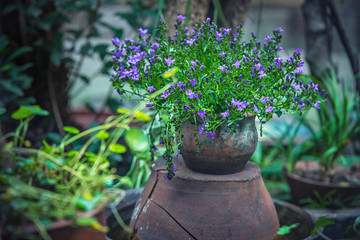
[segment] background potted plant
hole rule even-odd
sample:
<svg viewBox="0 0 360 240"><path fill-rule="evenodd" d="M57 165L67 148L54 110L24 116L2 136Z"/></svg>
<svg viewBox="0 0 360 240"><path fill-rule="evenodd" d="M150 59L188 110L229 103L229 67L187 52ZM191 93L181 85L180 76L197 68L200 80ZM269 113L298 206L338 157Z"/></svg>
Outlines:
<svg viewBox="0 0 360 240"><path fill-rule="evenodd" d="M360 130L360 119L356 108L358 101L355 96L355 92L351 90L349 84L342 83L338 83L335 71L332 69L329 74L324 76L322 80L325 88L329 94L327 97L328 101L327 105L317 111L318 122L312 121L305 117L299 119L299 124L307 129L311 133L310 137L301 143L296 145L297 148L302 148L301 153L302 157L298 157L291 165L292 167L287 166L287 172L286 172L292 195L293 201L300 203L307 198L315 200L319 200L316 195L323 196L327 196L331 191L335 193L330 195L325 201L329 201L330 206L336 207L336 202L344 204L354 202L356 194L360 194L360 182L357 173L356 167L356 157L353 157L355 161L351 161L351 156L344 154L344 148L350 143L351 139L358 135ZM303 164L302 168L296 168L295 165L298 160L307 160L311 160L311 162ZM296 189L297 182L302 180L298 187L302 189ZM312 169L307 169L306 165L311 165Z"/></svg>
<svg viewBox="0 0 360 240"><path fill-rule="evenodd" d="M1 150L0 189L1 197L1 235L7 238L29 237L39 235L45 239L105 239L104 232L108 229L105 225L104 207L113 201L119 201L123 195L122 187L126 186L127 180L113 173L117 170L109 168L111 155L124 153L129 148L134 155L150 157L148 138L140 129L130 127L129 123L135 121L149 121L151 117L139 111L146 104L141 104L132 110L123 111L119 109L119 115L109 117L105 123L81 132L75 128L68 126L63 128L66 133L59 144L49 144L44 140L40 147L32 147L26 136L30 120L37 115L44 115L48 113L37 106L22 106L11 116L20 122L15 132L8 133L1 137L1 142L6 142ZM84 143L78 147L73 148L72 143L83 139ZM127 147L118 143L121 136L125 138ZM100 234L81 227L83 226L93 228L101 232ZM71 228L71 226L78 226L78 228ZM114 206L112 210L116 212Z"/></svg>
<svg viewBox="0 0 360 240"><path fill-rule="evenodd" d="M200 150L200 155L196 155L196 159L201 159L201 155L208 157L206 150L201 151L200 147L204 148L206 139L218 138L220 126L230 133L238 130L240 120L247 119L251 122L246 128L250 137L250 151L242 156L248 160L256 146L257 136L254 123L255 115L260 120L260 132L263 124L270 120L274 113L280 116L286 112L290 113L307 110L313 107L320 108L321 98L318 84L299 79L304 63L300 57L301 50L296 48L292 56L280 58L277 54L282 50L280 43L283 30L280 28L273 31L274 36L266 36L263 46L257 39L254 34L249 42L241 41L242 30L239 26L235 32L231 29L219 28L208 19L204 22L195 26L191 32L181 24L185 17L179 15L178 20L175 24L176 29L174 37L168 37L166 33L166 24L161 22L159 28L160 36L152 43L146 29L139 28L139 39L138 43L128 39L121 45L119 39L114 38L113 42L117 48L114 52L113 61L113 74L111 81L120 94L129 93L134 95L141 99L145 99L151 93L160 89L167 84L171 84L170 88L146 104L155 108L158 112L163 125L159 140L164 143L166 147L165 158L168 172L166 177L170 179L174 176L175 170L172 160L173 154L181 151L187 166L194 170L193 165L187 161L195 150L184 150L183 146L196 144L195 153ZM192 132L186 136L197 135L192 139L184 139L183 129L192 127ZM205 166L210 161L212 166L220 167L209 160L199 163ZM243 162L240 167L234 170L239 171L244 166ZM231 158L239 160L239 156ZM188 144L183 140L190 140ZM229 166L234 163L227 162ZM204 172L208 170L199 169ZM191 123L187 124L188 119Z"/></svg>

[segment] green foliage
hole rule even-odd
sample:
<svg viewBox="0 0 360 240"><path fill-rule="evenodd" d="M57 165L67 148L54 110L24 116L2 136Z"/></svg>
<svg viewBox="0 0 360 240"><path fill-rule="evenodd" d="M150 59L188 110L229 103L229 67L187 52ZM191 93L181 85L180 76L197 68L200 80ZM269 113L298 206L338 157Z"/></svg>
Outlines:
<svg viewBox="0 0 360 240"><path fill-rule="evenodd" d="M326 239L330 239L328 238L322 234L322 229L327 226L330 225L334 224L334 222L327 219L327 216L323 216L316 220L314 224L314 230L311 232L312 236L319 234L320 235Z"/></svg>
<svg viewBox="0 0 360 240"><path fill-rule="evenodd" d="M293 224L289 226L285 225L280 227L277 233L278 235L282 236L287 234L291 232L291 229L295 228L300 224L296 223L294 224Z"/></svg>
<svg viewBox="0 0 360 240"><path fill-rule="evenodd" d="M9 41L7 35L2 35L0 38L0 97L1 95L0 107L3 107L10 102L24 100L24 90L28 89L31 85L32 80L31 77L26 74L25 75L25 71L33 65L28 63L21 66L17 65L14 61L25 53L30 52L32 49L26 46L20 48L13 52L9 52ZM29 98L28 101L32 101Z"/></svg>
<svg viewBox="0 0 360 240"><path fill-rule="evenodd" d="M330 69L330 75L324 75L322 81L324 84L324 88L328 91L327 104L322 106L320 110L316 112L319 120L315 122L305 118L300 119L300 121L311 133L311 137L308 141L311 147L309 155L310 155L320 162L320 164L324 167L324 171L321 175L323 180L326 181L328 172L332 170L336 166L344 148L350 141L354 137L360 133L360 116L357 110L357 106L359 103L359 98L356 97L356 93L350 82L346 83L343 81L339 83L334 69Z"/></svg>
<svg viewBox="0 0 360 240"><path fill-rule="evenodd" d="M23 234L21 228L33 221L42 238L49 239L44 223L59 219L75 218L77 224L94 228L101 231L108 230L92 218L86 218L76 215L80 212L85 212L101 208L109 202L119 197L122 188L135 184L140 186L147 180L150 170L147 161L151 159L149 142L146 136L141 130L129 127L129 123L141 121L140 117L136 117L145 104L141 104L135 108L118 115L111 116L101 125L82 131L69 126L63 128L67 133L58 144L49 144L44 140L42 146L38 148L31 147L26 138L29 122L37 115L44 115L45 111L41 110L38 106L22 106L12 115L21 122L15 132L6 134L0 139L0 143L7 142L6 146L0 150L0 154L3 158L1 162L0 175L0 199L2 203L0 209L0 214L7 217L0 222L5 232L17 229L16 233ZM118 142L123 135L136 158L134 162L132 171L123 177L114 174L116 170L110 168L110 157L126 152L126 147ZM73 149L73 143L79 140L83 140L83 144L77 149ZM134 171L134 168L141 169L146 168L148 172ZM137 181L131 180L134 176L138 177Z"/></svg>

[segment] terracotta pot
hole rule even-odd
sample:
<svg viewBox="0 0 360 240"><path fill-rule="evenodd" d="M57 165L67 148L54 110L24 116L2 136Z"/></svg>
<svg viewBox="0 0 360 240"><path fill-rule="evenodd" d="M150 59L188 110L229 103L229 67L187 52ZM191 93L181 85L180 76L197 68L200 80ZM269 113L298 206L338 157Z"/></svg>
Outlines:
<svg viewBox="0 0 360 240"><path fill-rule="evenodd" d="M200 154L198 152L198 148L196 144L196 136L194 136L195 129L197 126L188 121L182 125L182 130L183 136L181 153L185 163L188 168L196 172L212 174L229 174L241 171L252 155L256 148L258 140L258 136L255 124L255 115L249 115L246 119L239 121L239 125L234 132L224 124L219 127L213 140L204 134L198 136L201 145Z"/></svg>
<svg viewBox="0 0 360 240"><path fill-rule="evenodd" d="M181 158L174 158L174 163L177 170L175 177L170 181L163 178L167 171L162 159L158 160L155 164L148 182L135 207L130 225L134 230L136 239L205 239L209 240L228 239L241 239L272 240L276 237L279 226L278 218L274 204L263 182L260 172L260 168L251 162L247 163L243 171L234 174L218 175L193 172L185 166Z"/></svg>
<svg viewBox="0 0 360 240"><path fill-rule="evenodd" d="M311 216L308 212L301 208L293 204L277 199L273 199L274 203L277 213L279 220L280 226L289 226L297 223L298 225L296 228L292 229L290 233L286 235L286 239L297 240L311 240L316 238L311 236L311 232L314 228L314 224L313 220ZM121 217L126 223L130 221L131 214L133 211L136 203L140 196L143 191L143 188L136 189L126 190L124 199L120 201L116 208ZM123 240L128 240L129 238L126 231L120 227L115 218L111 213L106 220L109 227L109 231L107 235L112 239Z"/></svg>
<svg viewBox="0 0 360 240"><path fill-rule="evenodd" d="M105 240L105 233L97 231L94 229L88 227L74 226L75 220L61 220L52 222L51 226L46 229L52 240ZM80 214L81 217L95 217L100 224L104 225L106 224L105 219L105 212L103 209L100 209ZM25 233L32 235L38 235L36 228L32 224L24 229ZM8 239L7 237L12 234L10 233L4 236L4 239ZM13 239L11 236L9 239Z"/></svg>
<svg viewBox="0 0 360 240"><path fill-rule="evenodd" d="M318 201L317 197L315 196L314 192L317 191L322 197L328 193L335 190L335 193L330 197L332 198L325 201L338 200L343 201L347 201L351 200L351 196L360 195L360 186L343 186L338 184L330 183L326 183L302 177L288 172L284 166L283 171L286 177L286 179L290 188L290 192L292 200L294 203L302 206L305 205L301 203L301 200L309 198Z"/></svg>

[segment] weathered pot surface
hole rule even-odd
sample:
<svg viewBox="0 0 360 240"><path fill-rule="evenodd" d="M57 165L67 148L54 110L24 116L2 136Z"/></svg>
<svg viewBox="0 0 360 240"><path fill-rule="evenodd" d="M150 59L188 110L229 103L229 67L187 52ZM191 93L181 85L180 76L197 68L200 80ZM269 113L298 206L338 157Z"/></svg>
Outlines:
<svg viewBox="0 0 360 240"><path fill-rule="evenodd" d="M197 173L192 171L185 166L181 158L175 158L174 163L177 170L175 177L170 181L163 178L167 171L162 159L158 160L152 170L150 178L135 207L130 225L134 230L136 239L214 239L240 239L273 240L277 234L279 223L274 204L262 180L259 167L249 161L242 172L231 174L221 175Z"/></svg>
<svg viewBox="0 0 360 240"><path fill-rule="evenodd" d="M249 114L246 119L239 121L239 126L233 131L223 123L215 132L214 140L204 134L196 136L194 136L195 129L197 126L189 121L185 122L182 126L183 139L182 140L182 148L181 153L186 166L193 171L198 172L212 174L229 174L241 171L252 155L256 148L258 140L258 136L255 124L255 115ZM201 144L200 153L198 153L198 147L196 144L196 138L197 136Z"/></svg>

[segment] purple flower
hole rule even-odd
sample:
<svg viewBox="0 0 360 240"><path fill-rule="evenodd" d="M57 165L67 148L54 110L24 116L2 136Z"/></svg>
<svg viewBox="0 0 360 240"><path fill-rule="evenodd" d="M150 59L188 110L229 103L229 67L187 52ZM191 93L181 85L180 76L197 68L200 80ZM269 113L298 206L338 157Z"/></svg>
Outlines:
<svg viewBox="0 0 360 240"><path fill-rule="evenodd" d="M237 59L233 65L235 68L239 68L241 64L241 61L238 60Z"/></svg>
<svg viewBox="0 0 360 240"><path fill-rule="evenodd" d="M260 99L260 101L264 104L268 101L269 97L265 97L263 95Z"/></svg>
<svg viewBox="0 0 360 240"><path fill-rule="evenodd" d="M199 131L198 135L202 135L204 129L203 126L205 125L202 125L198 127L198 131Z"/></svg>
<svg viewBox="0 0 360 240"><path fill-rule="evenodd" d="M318 101L316 101L315 105L314 103L314 108L320 109L320 102Z"/></svg>
<svg viewBox="0 0 360 240"><path fill-rule="evenodd" d="M266 74L265 74L263 70L259 72L259 77L260 79L268 75Z"/></svg>
<svg viewBox="0 0 360 240"><path fill-rule="evenodd" d="M300 106L299 104L298 109L302 109L306 107L306 106L303 101L302 99L300 102Z"/></svg>
<svg viewBox="0 0 360 240"><path fill-rule="evenodd" d="M172 173L175 173L177 169L176 170L175 166L172 166L171 169Z"/></svg>
<svg viewBox="0 0 360 240"><path fill-rule="evenodd" d="M201 118L205 118L205 110L200 110L199 112L198 110L198 114Z"/></svg>
<svg viewBox="0 0 360 240"><path fill-rule="evenodd" d="M298 67L303 67L305 65L304 61L300 60L297 66Z"/></svg>
<svg viewBox="0 0 360 240"><path fill-rule="evenodd" d="M284 31L280 26L278 29L279 33L283 33Z"/></svg>
<svg viewBox="0 0 360 240"><path fill-rule="evenodd" d="M255 111L259 111L259 108L255 105L254 104L253 110Z"/></svg>
<svg viewBox="0 0 360 240"><path fill-rule="evenodd" d="M171 57L166 58L168 59L164 59L167 66L170 67L172 64L173 62L174 64L175 60L172 60Z"/></svg>
<svg viewBox="0 0 360 240"><path fill-rule="evenodd" d="M196 67L197 65L197 61L195 61L191 60L191 63L193 67Z"/></svg>
<svg viewBox="0 0 360 240"><path fill-rule="evenodd" d="M225 57L226 56L226 52L222 52L219 54L223 57Z"/></svg>
<svg viewBox="0 0 360 240"><path fill-rule="evenodd" d="M181 15L177 15L178 20L181 22L186 19L186 17Z"/></svg>
<svg viewBox="0 0 360 240"><path fill-rule="evenodd" d="M203 65L201 65L200 69L203 70L205 66Z"/></svg>
<svg viewBox="0 0 360 240"><path fill-rule="evenodd" d="M225 34L230 34L230 33L232 29L230 27L229 29L225 28L223 30Z"/></svg>
<svg viewBox="0 0 360 240"><path fill-rule="evenodd" d="M150 102L148 102L147 104L146 102L146 107L152 107L154 105Z"/></svg>
<svg viewBox="0 0 360 240"><path fill-rule="evenodd" d="M195 97L195 93L191 91L193 90L190 89L185 92L186 94L189 98L189 99L193 99Z"/></svg>
<svg viewBox="0 0 360 240"><path fill-rule="evenodd" d="M177 87L182 88L184 86L186 85L181 82L177 82Z"/></svg>
<svg viewBox="0 0 360 240"><path fill-rule="evenodd" d="M149 52L152 57L155 55L155 50L151 49L150 50Z"/></svg>
<svg viewBox="0 0 360 240"><path fill-rule="evenodd" d="M293 84L293 89L295 92L300 89L300 85Z"/></svg>
<svg viewBox="0 0 360 240"><path fill-rule="evenodd" d="M223 65L218 67L218 69L220 69L223 73L225 71L226 65L225 64Z"/></svg>
<svg viewBox="0 0 360 240"><path fill-rule="evenodd" d="M271 113L274 109L274 107L268 106L266 106L266 110L265 113Z"/></svg>
<svg viewBox="0 0 360 240"><path fill-rule="evenodd" d="M241 102L237 109L239 111L241 111L246 108L246 107L250 104L245 101L244 101L242 102Z"/></svg>
<svg viewBox="0 0 360 240"><path fill-rule="evenodd" d="M281 68L281 66L282 58L275 58L275 64L277 68Z"/></svg>
<svg viewBox="0 0 360 240"><path fill-rule="evenodd" d="M151 47L153 50L157 50L160 45L159 43L155 42L153 43L152 43Z"/></svg>
<svg viewBox="0 0 360 240"><path fill-rule="evenodd" d="M195 39L189 39L191 40L186 40L186 43L190 46L192 46L195 41Z"/></svg>
<svg viewBox="0 0 360 240"><path fill-rule="evenodd" d="M162 93L161 97L163 97L165 99L169 97L170 95L170 94L169 90L166 90L166 91Z"/></svg>
<svg viewBox="0 0 360 240"><path fill-rule="evenodd" d="M270 36L266 36L265 39L266 42L268 42L272 39L271 38Z"/></svg>
<svg viewBox="0 0 360 240"><path fill-rule="evenodd" d="M206 23L210 23L211 19L209 18L207 18L206 21Z"/></svg>
<svg viewBox="0 0 360 240"><path fill-rule="evenodd" d="M141 36L141 37L145 37L144 36L148 31L148 29L144 29L141 28L137 29L139 32Z"/></svg>
<svg viewBox="0 0 360 240"><path fill-rule="evenodd" d="M303 50L301 49L294 49L294 52L299 55L300 55Z"/></svg>
<svg viewBox="0 0 360 240"><path fill-rule="evenodd" d="M226 112L220 114L224 120L226 118L229 116L229 110L226 111Z"/></svg>
<svg viewBox="0 0 360 240"><path fill-rule="evenodd" d="M122 93L120 89L116 89L117 93L118 91L118 94L122 95L120 94Z"/></svg>
<svg viewBox="0 0 360 240"><path fill-rule="evenodd" d="M318 92L319 91L318 84L315 84L313 81L311 84L311 88L312 87L314 92Z"/></svg>
<svg viewBox="0 0 360 240"><path fill-rule="evenodd" d="M305 71L304 70L303 68L299 68L297 69L291 73L295 74L301 74Z"/></svg>
<svg viewBox="0 0 360 240"><path fill-rule="evenodd" d="M222 33L220 32L221 33L217 32L216 33L216 40L219 41L220 41L221 36L222 38Z"/></svg>
<svg viewBox="0 0 360 240"><path fill-rule="evenodd" d="M280 45L280 42L278 45L277 51L280 51L278 52L283 51L283 49Z"/></svg>
<svg viewBox="0 0 360 240"><path fill-rule="evenodd" d="M193 87L196 85L197 79L191 79L190 81Z"/></svg>
<svg viewBox="0 0 360 240"><path fill-rule="evenodd" d="M119 46L120 42L119 38L117 37L113 38L112 37L112 42L115 46Z"/></svg>
<svg viewBox="0 0 360 240"><path fill-rule="evenodd" d="M183 106L184 110L189 110L190 109L188 105L185 105Z"/></svg>
<svg viewBox="0 0 360 240"><path fill-rule="evenodd" d="M209 131L205 131L205 133L209 138L210 136L211 140L213 140L216 134L213 132Z"/></svg>
<svg viewBox="0 0 360 240"><path fill-rule="evenodd" d="M147 89L148 91L152 93L156 91L156 90L153 86L149 86Z"/></svg>

